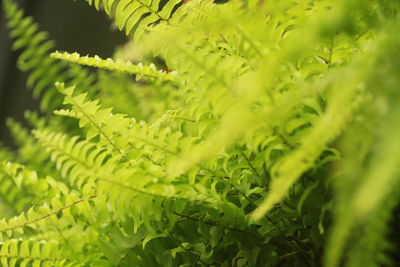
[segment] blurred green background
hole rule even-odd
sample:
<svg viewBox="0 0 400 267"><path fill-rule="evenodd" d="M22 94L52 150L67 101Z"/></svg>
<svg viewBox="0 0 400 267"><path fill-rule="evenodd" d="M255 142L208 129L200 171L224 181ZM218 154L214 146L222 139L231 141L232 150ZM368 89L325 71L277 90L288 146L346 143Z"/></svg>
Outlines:
<svg viewBox="0 0 400 267"><path fill-rule="evenodd" d="M87 4L84 0L15 0L19 5L25 9L25 14L33 16L36 22L40 23L40 29L49 32L50 38L56 40L58 50L73 52L78 52L83 55L89 54L94 55L96 54L102 57L110 57L113 53L115 47L124 43L124 35L113 28L110 20L104 13L98 12ZM19 121L23 121L24 113L25 110L37 110L37 102L32 98L31 93L25 86L27 75L19 71L16 67L16 60L21 51L12 51L11 46L12 42L9 38L3 13L0 6L0 139L8 146L12 147L12 143L6 128L5 123L6 117L12 117Z"/></svg>

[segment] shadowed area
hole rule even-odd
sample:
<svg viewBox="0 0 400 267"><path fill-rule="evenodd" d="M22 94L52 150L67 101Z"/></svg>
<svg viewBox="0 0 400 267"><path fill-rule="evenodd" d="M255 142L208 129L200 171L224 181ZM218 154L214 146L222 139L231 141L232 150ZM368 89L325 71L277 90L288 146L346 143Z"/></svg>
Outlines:
<svg viewBox="0 0 400 267"><path fill-rule="evenodd" d="M56 40L56 49L64 51L73 52L77 51L83 55L89 54L93 55L96 54L104 58L110 57L114 51L114 47L124 42L124 37L123 33L113 30L109 18L86 4L85 1L61 0L40 0L22 1L15 1L25 10L26 14L34 17L34 20L40 24L40 30L48 31L51 39ZM6 118L11 117L22 122L25 110L37 110L37 102L32 98L31 93L26 87L26 79L27 75L18 70L16 66L16 61L21 51L11 51L12 40L9 39L4 16L0 8L0 140L4 141L8 146L12 146L5 124Z"/></svg>

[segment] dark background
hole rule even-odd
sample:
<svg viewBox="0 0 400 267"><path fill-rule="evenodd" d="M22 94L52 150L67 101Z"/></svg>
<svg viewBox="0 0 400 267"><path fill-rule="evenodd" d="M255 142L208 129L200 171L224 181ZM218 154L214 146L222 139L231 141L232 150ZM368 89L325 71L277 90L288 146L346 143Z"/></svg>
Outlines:
<svg viewBox="0 0 400 267"><path fill-rule="evenodd" d="M103 13L88 5L85 0L15 0L20 6L24 8L26 15L33 16L35 21L40 24L40 29L49 32L50 38L56 40L57 44L56 49L71 52L78 52L82 55L98 55L104 58L112 55L116 46L124 43L124 35L120 32L113 30L110 19ZM11 46L12 40L9 39L7 30L5 26L5 19L2 10L0 6L0 140L6 145L12 146L5 124L6 117L12 117L19 121L23 121L23 115L25 110L37 110L37 104L32 98L31 93L26 87L26 73L21 73L16 67L16 60L21 51L11 51Z"/></svg>

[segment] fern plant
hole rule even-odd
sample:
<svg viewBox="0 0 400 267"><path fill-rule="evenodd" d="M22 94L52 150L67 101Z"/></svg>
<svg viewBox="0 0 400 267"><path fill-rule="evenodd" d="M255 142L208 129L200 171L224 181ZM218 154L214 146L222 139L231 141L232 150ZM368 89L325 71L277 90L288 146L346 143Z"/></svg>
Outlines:
<svg viewBox="0 0 400 267"><path fill-rule="evenodd" d="M397 263L391 252L398 246L388 235L398 233L390 225L394 209L399 203L398 191L400 167L399 80L399 1L364 0L200 1L86 0L88 4L104 11L130 39L126 45L116 50L114 58L102 59L95 55L80 56L79 51L57 52L47 34L11 0L4 0L2 11L7 18L14 49L23 49L18 65L22 71L30 71L28 87L34 87L33 95L42 101L42 113L27 112L28 127L10 118L7 124L19 148L13 151L0 146L0 259L2 266L357 266L393 266Z"/></svg>

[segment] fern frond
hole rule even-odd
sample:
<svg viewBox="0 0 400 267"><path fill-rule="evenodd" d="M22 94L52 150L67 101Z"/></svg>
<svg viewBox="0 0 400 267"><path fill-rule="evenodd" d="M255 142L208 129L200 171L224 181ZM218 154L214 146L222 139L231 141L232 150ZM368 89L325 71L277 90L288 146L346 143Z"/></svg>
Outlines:
<svg viewBox="0 0 400 267"><path fill-rule="evenodd" d="M97 56L91 57L87 56L81 57L78 53L74 53L70 54L66 52L62 53L58 52L51 53L52 58L60 59L68 62L110 70L121 72L123 72L134 75L136 80L139 80L143 77L147 77L160 80L161 81L174 81L175 73L168 73L161 70L157 70L154 64L150 64L149 66L145 66L140 63L136 65L128 61L125 62L120 60L114 61L113 59L109 58L105 60Z"/></svg>
<svg viewBox="0 0 400 267"><path fill-rule="evenodd" d="M18 194L25 194L25 197L31 205L33 204L40 205L47 200L62 193L63 194L67 194L69 190L66 184L56 180L49 176L46 176L46 178L39 178L36 172L30 170L23 165L16 163L6 161L2 163L1 168L1 172L4 176L12 181L14 186L18 188ZM23 211L26 207L26 203L20 211ZM15 201L16 208L18 203ZM9 188L10 191L13 188Z"/></svg>
<svg viewBox="0 0 400 267"><path fill-rule="evenodd" d="M71 110L63 109L59 109L54 111L54 115L61 116L69 117L72 118L76 119L80 119L81 115L78 113Z"/></svg>
<svg viewBox="0 0 400 267"><path fill-rule="evenodd" d="M130 79L127 79L126 75L122 73L112 73L101 71L103 72L99 72L97 87L99 90L98 98L104 106L113 106L114 100L121 104L113 109L114 113L123 113L138 120L142 120L152 122L158 119L168 110L175 109L179 106L179 99L181 99L184 91L179 88L176 84L176 82L158 82L158 80L142 82L134 82ZM129 98L129 102L125 101Z"/></svg>
<svg viewBox="0 0 400 267"><path fill-rule="evenodd" d="M398 138L400 125L396 116L399 110L398 97L389 93L397 90L398 78L397 74L391 83L383 83L379 85L379 91L373 92L376 98L381 98L386 105L391 107L385 112L365 113L363 123L375 121L375 127L363 132L354 126L346 137L350 138L358 134L362 143L369 144L360 151L357 141L353 144L346 143L347 153L346 163L353 166L343 165L344 172L337 178L336 185L337 195L336 222L332 230L325 260L327 266L339 266L344 259L346 266L360 266L368 261L371 266L378 266L388 262L384 254L390 246L383 236L384 236L392 210L398 201L397 193L399 172L399 162ZM374 66L370 73L371 77L383 77L381 72L384 65L385 72L395 73L398 69L398 63L391 62L391 57L398 54L397 47L400 41L397 35L393 34L391 26L384 29L385 34L378 37L374 46L371 50L375 53ZM364 109L380 110L371 98L365 105ZM367 85L373 88L377 85L375 80L370 79ZM358 241L359 248L356 244L350 244L349 240L354 238ZM348 259L346 251L348 245L351 248ZM375 253L376 258L371 259L371 253ZM399 21L395 20L393 25L398 25ZM386 47L383 51L378 47ZM374 244L382 244L379 248ZM349 142L346 138L344 141Z"/></svg>
<svg viewBox="0 0 400 267"><path fill-rule="evenodd" d="M47 173L51 173L52 164L49 164L48 160L49 156L45 153L40 153L42 149L31 134L29 129L25 128L22 124L10 118L6 122L9 130L14 141L18 146L18 161L23 164L25 164L29 167L33 169L38 169L40 165L41 174ZM40 121L39 124L43 124L43 121Z"/></svg>
<svg viewBox="0 0 400 267"><path fill-rule="evenodd" d="M3 266L27 266L30 264L33 266L71 266L77 264L76 262L72 262L64 257L63 259L62 251L59 247L59 244L55 241L45 242L47 241L35 242L27 240L11 239L4 242L0 243L0 261Z"/></svg>
<svg viewBox="0 0 400 267"><path fill-rule="evenodd" d="M99 176L95 173L100 173L105 177L110 176L113 171L113 164L116 159L108 161L109 156L108 152L101 148L96 147L96 144L86 141L78 141L79 137L68 138L65 134L52 132L47 130L34 130L34 135L44 148L48 150L51 155L51 160L54 162L62 177L67 178L71 181L72 184L76 185L80 188L85 184L86 180L92 176Z"/></svg>
<svg viewBox="0 0 400 267"><path fill-rule="evenodd" d="M325 150L327 146L335 137L339 135L343 128L350 120L352 112L360 103L355 99L357 84L351 84L347 90L341 90L341 94L337 93L330 102L325 113L316 122L310 133L301 141L300 147L285 158L282 161L275 169L273 175L274 179L271 184L271 191L264 202L258 208L253 215L254 220L259 219L266 213L285 196L289 189L302 174L312 166L319 155ZM345 112L341 110L344 103L351 107ZM326 133L326 130L329 124L330 131Z"/></svg>
<svg viewBox="0 0 400 267"><path fill-rule="evenodd" d="M90 0L85 0L91 5L95 5L96 9L99 9L101 3L102 4L107 14L114 18L119 29L125 29L125 33L128 35L135 32L135 37L139 37L147 28L160 23L169 23L169 20L173 14L174 7L178 9L183 0L174 0L164 3L159 0L152 1L132 0L98 0L94 1Z"/></svg>
<svg viewBox="0 0 400 267"><path fill-rule="evenodd" d="M101 197L89 194L93 192L89 189L84 190L87 197L83 196L79 193L69 189L66 185L56 181L50 177L42 178L38 178L36 173L29 170L18 164L12 163L5 163L3 169L14 180L16 185L20 188L20 192L30 192L30 194L36 196L30 204L30 208L25 212L20 213L13 217L8 219L2 219L0 222L0 241L6 242L8 240L19 238L23 236L27 238L31 237L34 241L37 234L43 236L47 234L47 240L56 240L62 244L65 249L65 244L80 242L75 248L79 251L82 247L86 246L87 242L83 242L76 236L76 232L85 233L92 236L86 241L93 240L93 234L96 235L96 228L86 229L76 223L81 220L87 222L92 222L98 214L89 201L95 200L101 203ZM71 237L68 232L75 232ZM56 231L56 234L50 234L51 231ZM39 245L41 239L35 241ZM68 241L64 239L68 236ZM63 258L68 256L63 254ZM32 206L35 201L36 205Z"/></svg>
<svg viewBox="0 0 400 267"><path fill-rule="evenodd" d="M17 187L13 184L12 180L2 173L0 175L1 192L0 193L0 217L5 217L18 214L22 209L26 205L20 200L16 199L18 195L18 191ZM12 153L0 143L0 162L14 159ZM18 203L22 203L21 207Z"/></svg>
<svg viewBox="0 0 400 267"><path fill-rule="evenodd" d="M70 104L72 107L72 112L79 115L79 123L80 127L88 127L87 137L89 140L99 136L100 138L100 145L106 145L110 151L114 151L126 161L129 161L127 153L132 150L128 148L131 146L135 149L140 149L144 146L149 146L162 151L168 154L175 154L177 147L177 141L181 136L180 132L171 133L170 129L161 129L155 125L148 126L143 122L138 123L133 119L129 118L123 114L113 114L110 108L102 108L98 101L86 100L86 94L81 94L75 95L74 91L75 87L65 88L63 84L57 84L58 88L65 96L64 104ZM127 147L128 149L123 150L122 147ZM169 143L167 138L170 138Z"/></svg>
<svg viewBox="0 0 400 267"><path fill-rule="evenodd" d="M30 201L21 200L21 193L17 186L14 184L13 180L3 173L1 173L0 178L1 186L0 195L1 217L7 217L12 215L16 215L22 211L23 211L29 202Z"/></svg>
<svg viewBox="0 0 400 267"><path fill-rule="evenodd" d="M40 105L42 110L52 109L60 105L62 100L53 84L57 81L67 81L76 76L80 76L85 70L82 69L76 70L69 69L67 64L58 62L54 59L48 57L55 46L54 41L48 39L47 32L38 31L39 25L33 21L32 17L24 17L23 12L14 1L6 0L3 4L5 13L7 20L7 26L10 30L11 37L15 39L12 49L24 49L18 60L18 67L23 71L29 71L31 72L27 81L27 86L33 89L33 97L41 99ZM82 79L75 81L84 88L88 88L93 82L93 77L87 73Z"/></svg>

